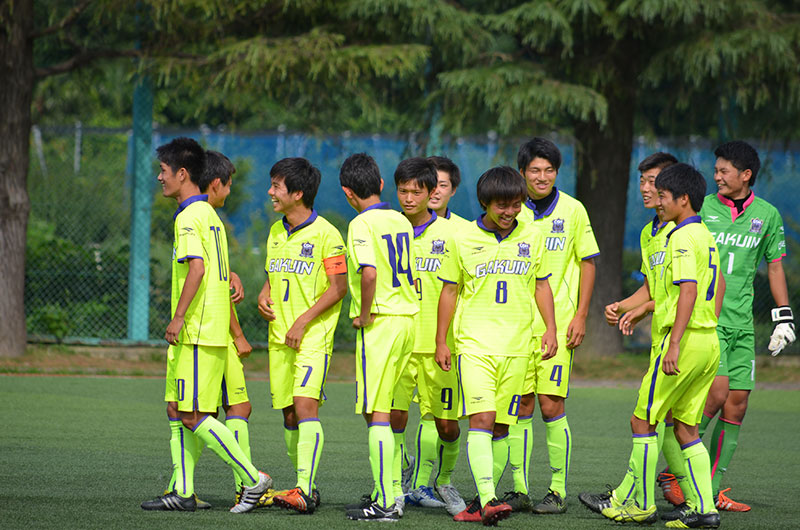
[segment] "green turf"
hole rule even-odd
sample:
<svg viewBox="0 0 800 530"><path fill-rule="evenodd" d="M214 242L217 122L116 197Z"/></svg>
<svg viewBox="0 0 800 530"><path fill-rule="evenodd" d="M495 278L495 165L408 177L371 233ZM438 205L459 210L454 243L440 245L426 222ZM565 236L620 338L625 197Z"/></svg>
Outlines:
<svg viewBox="0 0 800 530"><path fill-rule="evenodd" d="M303 516L271 508L240 516L228 513L233 494L232 472L207 449L197 470L196 488L201 497L214 505L213 511L190 514L143 512L138 503L161 493L170 475L167 428L163 401L163 381L157 379L1 376L0 395L4 408L0 441L0 528L47 528L332 528L361 526L345 519L343 507L371 489L364 420L353 413L354 384L333 383L326 389L330 399L321 412L326 441L317 479L324 503L314 516ZM723 486L733 486L732 498L752 504L752 513L722 513L723 528L798 528L800 515L794 496L794 478L800 475L798 452L800 400L799 391L759 390L753 394L737 452ZM607 482L616 483L624 471L630 449L629 419L636 393L631 388L574 388L567 406L574 443L567 514L560 516L516 515L500 524L506 528L609 528L617 526L582 508L576 494L584 490L600 491ZM249 386L254 412L250 422L252 449L256 465L271 474L279 487L293 487L294 475L284 449L281 413L270 409L267 382L253 382ZM538 501L546 492L549 476L542 423L534 421L534 453L530 476L533 498ZM439 528L456 525L444 511L409 508L396 528ZM454 481L464 497L475 495L463 450ZM510 477L503 478L497 492L510 489ZM668 507L660 500L659 510Z"/></svg>

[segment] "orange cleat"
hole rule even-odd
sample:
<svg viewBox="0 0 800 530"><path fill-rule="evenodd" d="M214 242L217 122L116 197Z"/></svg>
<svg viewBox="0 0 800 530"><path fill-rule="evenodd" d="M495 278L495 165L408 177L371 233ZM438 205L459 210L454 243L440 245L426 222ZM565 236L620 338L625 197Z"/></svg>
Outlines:
<svg viewBox="0 0 800 530"><path fill-rule="evenodd" d="M299 488L294 488L282 495L276 495L273 500L274 504L284 509L290 509L302 513L309 514L313 513L316 507L315 503L312 498L308 496Z"/></svg>
<svg viewBox="0 0 800 530"><path fill-rule="evenodd" d="M482 519L481 514L481 509L479 497L476 496L468 505L466 509L456 514L453 518L454 521L459 522L481 522Z"/></svg>
<svg viewBox="0 0 800 530"><path fill-rule="evenodd" d="M730 487L719 492L716 502L716 506L718 510L737 512L746 512L751 510L751 506L734 501L724 494L732 489Z"/></svg>
<svg viewBox="0 0 800 530"><path fill-rule="evenodd" d="M657 482L662 490L664 498L674 506L679 506L685 502L685 498L677 479L674 474L666 472L660 472L657 478Z"/></svg>
<svg viewBox="0 0 800 530"><path fill-rule="evenodd" d="M496 526L499 521L510 516L512 512L512 509L510 505L501 501L495 499L488 502L481 510L481 521L484 526Z"/></svg>

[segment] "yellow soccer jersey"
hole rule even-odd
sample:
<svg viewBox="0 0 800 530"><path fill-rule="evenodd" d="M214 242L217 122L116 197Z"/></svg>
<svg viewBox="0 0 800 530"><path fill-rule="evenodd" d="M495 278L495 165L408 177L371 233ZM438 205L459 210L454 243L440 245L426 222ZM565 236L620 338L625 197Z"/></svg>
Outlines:
<svg viewBox="0 0 800 530"><path fill-rule="evenodd" d="M663 311L664 315L659 317L660 327L662 334L674 324L680 288L682 282L693 282L697 284L697 299L686 329L716 328L715 301L716 289L719 284L719 254L713 237L699 216L693 216L679 224L667 234L666 259L664 278L666 297L663 303L656 297L656 312Z"/></svg>
<svg viewBox="0 0 800 530"><path fill-rule="evenodd" d="M365 209L350 222L347 237L348 259L348 282L352 299L349 314L351 319L361 314L361 269L368 266L376 268L377 274L376 290L370 313L388 315L416 315L419 311L419 299L415 289L412 265L415 261L411 242L413 238L413 229L409 221L400 213L391 209L388 203L382 202Z"/></svg>
<svg viewBox="0 0 800 530"><path fill-rule="evenodd" d="M445 215L443 219L451 222L460 229L470 226L472 222L458 215L453 212L448 208Z"/></svg>
<svg viewBox="0 0 800 530"><path fill-rule="evenodd" d="M413 228L414 232L413 248L416 257L414 270L416 291L420 302L420 311L415 320L415 334L414 353L435 353L435 343L439 296L442 288L442 283L438 277L443 260L453 251L456 224L444 218L438 217L433 211L433 216L429 223Z"/></svg>
<svg viewBox="0 0 800 530"><path fill-rule="evenodd" d="M459 231L454 250L444 261L439 278L445 282L459 284L459 294L452 327L454 335L456 353L529 357L533 348L533 327L537 314L534 296L536 280L550 277L544 258L544 246L541 234L529 224L519 223L506 238L500 238L497 233L486 228L481 217L466 230Z"/></svg>
<svg viewBox="0 0 800 530"><path fill-rule="evenodd" d="M183 201L174 215L174 236L172 268L171 314L173 316L189 270L188 260L192 258L202 259L205 270L201 283L185 315L184 324L179 337L179 343L212 346L227 346L230 326L230 303L228 252L226 232L223 224L213 208L207 201L207 195L196 195Z"/></svg>
<svg viewBox="0 0 800 530"><path fill-rule="evenodd" d="M580 281L580 261L599 256L599 249L585 208L578 200L556 189L556 197L548 208L543 212L535 212L534 203L529 199L525 202L520 215L528 223L532 222L541 232L544 239L546 268L552 275L549 280L553 294L557 328L560 332L565 333L578 308ZM546 330L542 319L538 318L535 328L535 336L542 336Z"/></svg>
<svg viewBox="0 0 800 530"><path fill-rule="evenodd" d="M640 235L640 246L642 258L641 272L646 276L650 290L651 298L655 299L655 290L660 288L663 292L659 295L662 300L665 294L663 290L665 285L664 278L664 268L666 261L666 245L667 235L675 226L674 222L662 223L656 215L653 220L644 226ZM655 337L660 327L660 318L663 314L654 313L652 317L651 331Z"/></svg>
<svg viewBox="0 0 800 530"><path fill-rule="evenodd" d="M315 304L330 285L328 274L346 273L344 242L338 230L327 220L313 211L308 219L291 230L285 219L273 223L268 237L265 270L268 276L276 319L269 326L269 343L285 344L286 334L299 316ZM302 342L302 350L332 353L333 338L341 307L340 301L315 319L306 329Z"/></svg>

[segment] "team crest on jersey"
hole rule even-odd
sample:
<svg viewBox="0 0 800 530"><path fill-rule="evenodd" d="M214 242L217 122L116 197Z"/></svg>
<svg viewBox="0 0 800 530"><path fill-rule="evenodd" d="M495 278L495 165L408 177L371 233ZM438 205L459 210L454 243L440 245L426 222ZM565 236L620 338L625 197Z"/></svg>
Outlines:
<svg viewBox="0 0 800 530"><path fill-rule="evenodd" d="M445 241L443 240L438 240L438 239L432 241L432 245L431 254L444 254L445 252Z"/></svg>
<svg viewBox="0 0 800 530"><path fill-rule="evenodd" d="M758 218L755 218L751 220L751 225L749 231L749 232L754 233L761 234L763 226L764 221Z"/></svg>
<svg viewBox="0 0 800 530"><path fill-rule="evenodd" d="M530 244L523 242L519 243L518 244L518 257L526 258L530 258Z"/></svg>
<svg viewBox="0 0 800 530"><path fill-rule="evenodd" d="M558 219L554 219L552 222L552 228L551 233L564 233L564 220L559 218Z"/></svg>
<svg viewBox="0 0 800 530"><path fill-rule="evenodd" d="M308 242L304 242L303 244L302 242L301 248L300 257L309 258L313 258L313 249L314 245Z"/></svg>

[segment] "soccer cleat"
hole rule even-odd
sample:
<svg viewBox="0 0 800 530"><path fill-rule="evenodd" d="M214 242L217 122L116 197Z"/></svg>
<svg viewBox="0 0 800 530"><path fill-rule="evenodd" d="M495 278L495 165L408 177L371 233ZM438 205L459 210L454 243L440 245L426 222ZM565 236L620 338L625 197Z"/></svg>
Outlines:
<svg viewBox="0 0 800 530"><path fill-rule="evenodd" d="M567 509L566 501L556 492L550 490L541 502L533 507L531 511L537 514L561 514L566 513Z"/></svg>
<svg viewBox="0 0 800 530"><path fill-rule="evenodd" d="M415 456L407 456L408 466L402 469L402 474L401 485L403 493L408 493L412 488L413 478L415 466Z"/></svg>
<svg viewBox="0 0 800 530"><path fill-rule="evenodd" d="M657 484L661 487L664 498L674 506L678 506L685 502L685 497L683 493L676 477L674 474L664 471L665 472L660 472L657 478Z"/></svg>
<svg viewBox="0 0 800 530"><path fill-rule="evenodd" d="M371 494L366 494L361 497L358 503L352 503L345 505L345 510L353 510L366 508L374 502L374 499L372 499Z"/></svg>
<svg viewBox="0 0 800 530"><path fill-rule="evenodd" d="M194 493L193 496L196 503L196 509L201 510L211 509L212 505L206 501L200 500L196 493ZM172 491L168 490L164 490L164 496L168 495Z"/></svg>
<svg viewBox="0 0 800 530"><path fill-rule="evenodd" d="M346 515L347 519L356 520L390 522L398 521L400 517L394 505L384 508L380 506L377 502L372 502L364 508L352 509L347 510Z"/></svg>
<svg viewBox="0 0 800 530"><path fill-rule="evenodd" d="M445 484L440 486L436 486L436 491L445 503L445 507L450 515L455 515L465 510L466 510L466 505L463 499L455 487L451 484Z"/></svg>
<svg viewBox="0 0 800 530"><path fill-rule="evenodd" d="M532 508L532 501L528 495L520 492L510 491L505 493L501 501L511 506L513 512L529 512Z"/></svg>
<svg viewBox="0 0 800 530"><path fill-rule="evenodd" d="M667 521L672 521L677 520L689 513L693 510L687 503L683 503L676 507L671 511L661 515L661 519Z"/></svg>
<svg viewBox="0 0 800 530"><path fill-rule="evenodd" d="M141 502L141 508L150 511L196 511L197 504L194 496L186 498L180 496L173 491L152 500Z"/></svg>
<svg viewBox="0 0 800 530"><path fill-rule="evenodd" d="M512 508L508 504L496 499L493 499L486 504L481 510L481 521L484 526L496 526L499 521L510 516L512 512Z"/></svg>
<svg viewBox="0 0 800 530"><path fill-rule="evenodd" d="M312 491L312 496L311 494L312 500L313 500L316 507L319 507L321 504L321 497L320 492L318 489L314 488Z"/></svg>
<svg viewBox="0 0 800 530"><path fill-rule="evenodd" d="M717 509L719 510L735 512L746 512L751 510L751 506L738 502L734 501L724 494L732 489L730 487L719 492L715 504Z"/></svg>
<svg viewBox="0 0 800 530"><path fill-rule="evenodd" d="M259 471L259 479L257 483L250 487L244 487L240 498L239 502L229 510L233 513L246 513L251 511L257 507L262 496L272 485L272 478L267 474Z"/></svg>
<svg viewBox="0 0 800 530"><path fill-rule="evenodd" d="M405 502L405 498L404 494L399 496L395 497L395 508L397 512L399 517L402 518L404 514Z"/></svg>
<svg viewBox="0 0 800 530"><path fill-rule="evenodd" d="M406 495L406 499L409 504L413 506L420 506L430 508L442 508L446 506L445 503L436 498L432 488L428 486L421 486L416 489L409 491Z"/></svg>
<svg viewBox="0 0 800 530"><path fill-rule="evenodd" d="M282 495L276 495L273 500L274 504L282 508L294 510L300 513L311 514L315 511L316 506L312 498L308 496L299 488L295 488Z"/></svg>
<svg viewBox="0 0 800 530"><path fill-rule="evenodd" d="M608 492L595 494L586 492L579 494L578 498L583 505L595 513L601 514L603 509L623 506L617 499L611 486L607 484Z"/></svg>
<svg viewBox="0 0 800 530"><path fill-rule="evenodd" d="M718 512L699 513L695 511L689 511L680 518L676 520L669 521L666 523L666 527L673 528L718 528L720 525L720 518Z"/></svg>
<svg viewBox="0 0 800 530"><path fill-rule="evenodd" d="M658 516L655 504L643 511L633 500L630 500L623 505L604 508L600 513L607 518L620 523L627 523L632 522L650 525L658 520Z"/></svg>
<svg viewBox="0 0 800 530"><path fill-rule="evenodd" d="M480 501L477 495L464 510L456 514L453 518L454 521L461 522L480 522L482 518Z"/></svg>
<svg viewBox="0 0 800 530"><path fill-rule="evenodd" d="M257 508L269 507L274 504L274 497L278 495L284 495L288 494L289 490L275 490L269 487L266 492L265 491L259 499L257 504ZM241 491L238 491L236 497L237 501L236 504L238 504L241 497Z"/></svg>

